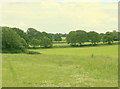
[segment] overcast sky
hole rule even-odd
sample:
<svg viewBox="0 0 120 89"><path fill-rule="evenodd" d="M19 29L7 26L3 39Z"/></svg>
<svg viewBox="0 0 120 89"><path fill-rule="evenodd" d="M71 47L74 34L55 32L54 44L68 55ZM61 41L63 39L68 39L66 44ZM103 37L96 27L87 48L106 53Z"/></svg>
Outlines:
<svg viewBox="0 0 120 89"><path fill-rule="evenodd" d="M32 27L40 31L44 31L52 33L67 33L72 30L80 30L91 31L91 30L99 32L103 32L115 30L118 30L118 4L117 0L109 0L109 2L106 0L99 0L101 1L95 0L91 2L87 2L90 0L86 0L86 2L82 0L59 0L55 1L55 0L50 1L46 0L37 0L33 2L18 2L15 0L10 0L14 2L7 2L8 0L4 0L6 1L1 4L1 8L3 8L0 10L2 17L1 15L2 20L1 25L4 26L16 27L20 28L25 31L28 29L26 28Z"/></svg>

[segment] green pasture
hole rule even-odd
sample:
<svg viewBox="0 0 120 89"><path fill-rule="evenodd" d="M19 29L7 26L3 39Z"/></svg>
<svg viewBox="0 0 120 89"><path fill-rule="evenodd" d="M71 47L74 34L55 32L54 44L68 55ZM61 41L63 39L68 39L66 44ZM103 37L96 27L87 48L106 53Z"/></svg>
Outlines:
<svg viewBox="0 0 120 89"><path fill-rule="evenodd" d="M37 49L28 49L31 51L36 51L42 53L40 54L4 54L2 55L3 69L3 77L2 81L3 87L52 87L117 87L118 85L118 46L116 45L112 45L108 46L102 45L104 46L88 47L81 47L57 48Z"/></svg>

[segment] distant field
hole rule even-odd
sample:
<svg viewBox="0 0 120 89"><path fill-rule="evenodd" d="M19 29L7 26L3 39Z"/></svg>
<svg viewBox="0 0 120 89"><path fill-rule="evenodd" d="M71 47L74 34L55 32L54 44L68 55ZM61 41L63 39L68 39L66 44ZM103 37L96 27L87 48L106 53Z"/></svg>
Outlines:
<svg viewBox="0 0 120 89"><path fill-rule="evenodd" d="M116 45L112 45L108 46L104 46L90 47L62 48L58 48L38 49L31 49L29 50L41 52L43 54L38 55L20 54L3 54L3 87L52 87L101 87L117 87L118 83L118 46Z"/></svg>
<svg viewBox="0 0 120 89"><path fill-rule="evenodd" d="M54 42L53 47L58 47L56 48L63 47L70 47L70 44L65 43L67 42L62 42L60 43L55 43Z"/></svg>
<svg viewBox="0 0 120 89"><path fill-rule="evenodd" d="M66 41L54 41L53 43L53 47L57 48L61 48L70 47L70 43L69 45ZM83 45L88 45L92 43L90 42L87 42L83 43ZM99 42L98 45L103 45L103 42ZM113 44L119 43L117 42L119 41L114 41L114 43ZM107 43L104 43L104 45L107 45ZM79 44L78 43L78 45L79 45Z"/></svg>
<svg viewBox="0 0 120 89"><path fill-rule="evenodd" d="M66 37L62 37L62 41L65 41L66 39Z"/></svg>

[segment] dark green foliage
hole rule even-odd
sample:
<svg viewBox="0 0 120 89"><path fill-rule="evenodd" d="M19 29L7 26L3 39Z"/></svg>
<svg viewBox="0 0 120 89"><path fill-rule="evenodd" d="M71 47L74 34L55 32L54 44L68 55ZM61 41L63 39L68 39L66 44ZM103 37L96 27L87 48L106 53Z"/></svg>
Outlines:
<svg viewBox="0 0 120 89"><path fill-rule="evenodd" d="M33 28L28 28L27 33L27 34L30 40L31 39L36 38L34 39L40 40L45 37L48 37L52 42L52 36L49 34L45 32L40 32Z"/></svg>
<svg viewBox="0 0 120 89"><path fill-rule="evenodd" d="M52 35L45 32L42 32L42 34L41 39L45 37L49 38L51 42L52 40Z"/></svg>
<svg viewBox="0 0 120 89"><path fill-rule="evenodd" d="M10 28L8 27L2 27L2 29L1 28L0 30L2 30L2 48L4 50L19 50L22 51L20 50L24 51L25 49L26 43L24 39L20 37L17 33Z"/></svg>
<svg viewBox="0 0 120 89"><path fill-rule="evenodd" d="M80 45L85 42L87 42L88 38L87 37L87 32L86 32L82 30L77 30L76 32L76 36L77 40L76 38L77 42L77 43L81 44Z"/></svg>
<svg viewBox="0 0 120 89"><path fill-rule="evenodd" d="M77 41L76 35L76 31L73 31L69 32L69 33L66 37L67 43L69 44L70 43L72 45L76 45Z"/></svg>
<svg viewBox="0 0 120 89"><path fill-rule="evenodd" d="M66 36L66 39L67 43L71 45L72 46L76 47L80 45L80 46L84 46L86 44L82 45L85 42L92 42L90 43L95 44L101 41L102 39L104 43L105 42L109 42L107 43L110 44L114 41L118 41L120 35L117 34L120 34L120 33L115 31L111 32L106 32L104 35L103 33L99 34L97 32L93 31L88 32L88 34L86 31L80 30L68 32L70 33L66 35L67 34L56 33L58 34L53 34L44 32L40 32L33 28L28 28L27 33L26 33L20 29L18 28L1 27L0 32L1 36L0 34L0 38L2 38L2 40L0 40L0 43L2 43L2 50L3 48L4 52L7 52L8 49L10 53L11 51L12 53L16 51L17 52L21 52L25 50L25 48L27 48L29 46L28 43L32 46L34 47L36 46L40 47L39 46L47 48L45 47L52 47L52 39L54 39L56 41L62 41L62 38L60 37ZM1 48L1 44L0 46Z"/></svg>
<svg viewBox="0 0 120 89"><path fill-rule="evenodd" d="M104 35L104 33L100 33L100 35L101 41L103 39Z"/></svg>
<svg viewBox="0 0 120 89"><path fill-rule="evenodd" d="M61 34L57 34L59 33L55 34L54 35L54 41L62 41Z"/></svg>
<svg viewBox="0 0 120 89"><path fill-rule="evenodd" d="M62 37L66 37L67 34L62 34L61 33Z"/></svg>
<svg viewBox="0 0 120 89"><path fill-rule="evenodd" d="M100 33L100 34L94 31L92 31L88 32L88 33L82 30L78 30L76 31L72 31L68 33L70 34L67 34L66 39L68 44L71 44L71 46L78 46L79 43L80 45L85 42L90 42L95 45L97 43L101 41L102 39L103 43L108 42L108 44L110 44L114 41L118 41L120 36L119 33L120 35L120 33L115 31L111 32L107 32L104 34L105 33Z"/></svg>
<svg viewBox="0 0 120 89"><path fill-rule="evenodd" d="M113 39L114 41L118 41L118 32L114 30L113 33Z"/></svg>
<svg viewBox="0 0 120 89"><path fill-rule="evenodd" d="M26 49L28 46L28 45L24 39L22 38L21 37L21 42Z"/></svg>
<svg viewBox="0 0 120 89"><path fill-rule="evenodd" d="M96 44L96 43L100 42L101 37L100 36L97 32L93 31L89 31L91 32L88 32L88 38L92 44Z"/></svg>
<svg viewBox="0 0 120 89"><path fill-rule="evenodd" d="M40 46L42 46L46 48L47 47L52 47L52 42L48 37L44 37L40 42Z"/></svg>
<svg viewBox="0 0 120 89"><path fill-rule="evenodd" d="M70 44L75 46L77 42L78 43L80 44L80 45L88 40L87 35L87 33L85 31L81 30L76 30L78 31L71 31L66 37L67 43L71 43Z"/></svg>
<svg viewBox="0 0 120 89"><path fill-rule="evenodd" d="M50 33L53 38L54 38L54 34L55 36L56 34L62 37L66 37L67 34L59 33L55 33L57 34Z"/></svg>
<svg viewBox="0 0 120 89"><path fill-rule="evenodd" d="M36 30L33 28L28 28L27 33L27 34L30 40L31 39L33 40L29 43L33 46L34 46L34 47L39 45L45 47L52 47L52 35L45 32L40 32Z"/></svg>
<svg viewBox="0 0 120 89"><path fill-rule="evenodd" d="M33 38L41 40L39 39L42 37L40 37L42 33L33 28L29 28L28 27L27 34L29 38L29 39L33 39Z"/></svg>
<svg viewBox="0 0 120 89"><path fill-rule="evenodd" d="M120 41L120 32L118 32L118 41Z"/></svg>
<svg viewBox="0 0 120 89"><path fill-rule="evenodd" d="M26 33L22 30L18 28L12 28L19 36L25 40L27 44L29 43L29 39Z"/></svg>
<svg viewBox="0 0 120 89"><path fill-rule="evenodd" d="M30 43L30 45L31 45L35 47L35 46L39 46L40 45L40 41L36 39L33 38Z"/></svg>
<svg viewBox="0 0 120 89"><path fill-rule="evenodd" d="M113 38L113 33L111 32L107 32L104 34L103 41L104 42L108 42L108 44L111 44L113 42L114 36Z"/></svg>

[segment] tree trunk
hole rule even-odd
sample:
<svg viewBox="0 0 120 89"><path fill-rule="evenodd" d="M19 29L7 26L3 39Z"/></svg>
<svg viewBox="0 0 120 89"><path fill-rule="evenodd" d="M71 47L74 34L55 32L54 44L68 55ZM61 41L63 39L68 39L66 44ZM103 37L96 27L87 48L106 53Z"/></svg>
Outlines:
<svg viewBox="0 0 120 89"><path fill-rule="evenodd" d="M83 43L79 43L81 47L82 44Z"/></svg>

